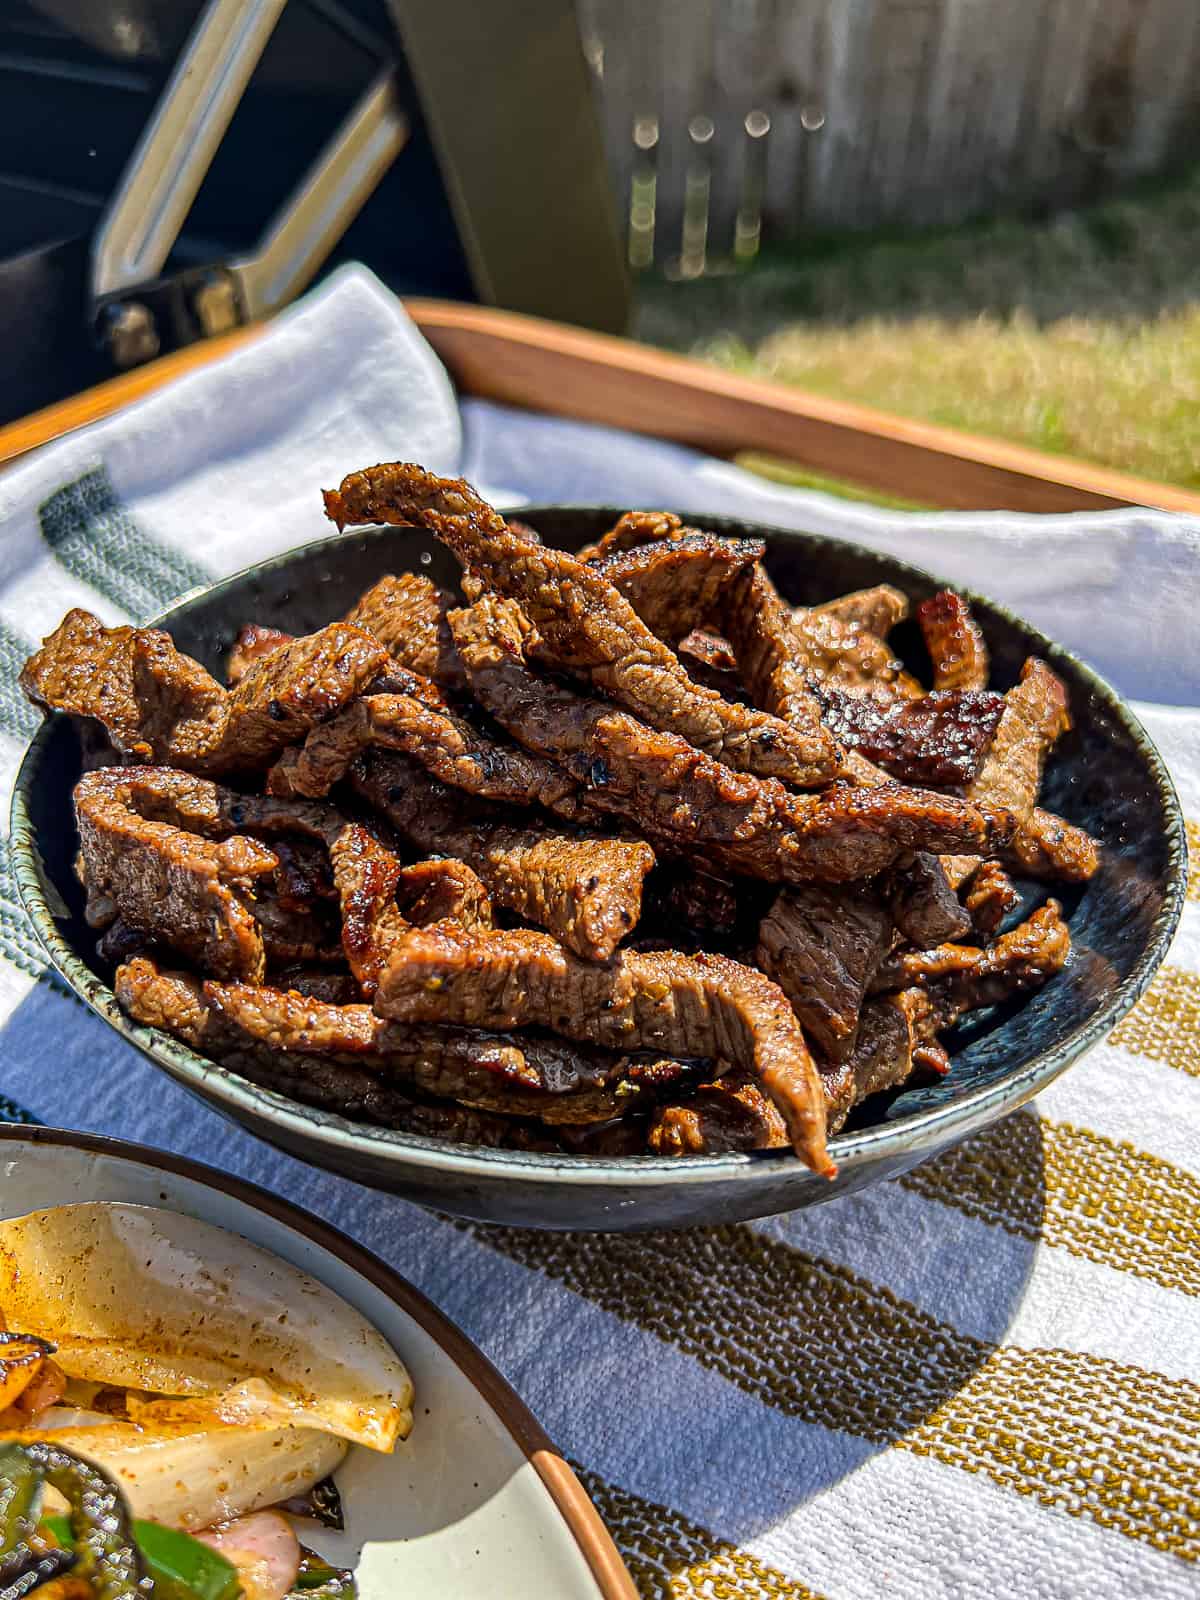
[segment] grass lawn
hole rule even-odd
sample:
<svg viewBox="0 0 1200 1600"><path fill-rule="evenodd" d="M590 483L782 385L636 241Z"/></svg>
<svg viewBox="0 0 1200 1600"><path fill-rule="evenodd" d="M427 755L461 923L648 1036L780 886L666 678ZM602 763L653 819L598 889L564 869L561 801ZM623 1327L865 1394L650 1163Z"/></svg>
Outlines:
<svg viewBox="0 0 1200 1600"><path fill-rule="evenodd" d="M1040 222L998 220L921 234L823 237L766 250L751 268L690 282L643 278L639 292L639 336L650 342L691 352L722 365L919 418L1004 438L1194 488L1200 487L1200 168L1172 181L1144 187L1123 198Z"/></svg>

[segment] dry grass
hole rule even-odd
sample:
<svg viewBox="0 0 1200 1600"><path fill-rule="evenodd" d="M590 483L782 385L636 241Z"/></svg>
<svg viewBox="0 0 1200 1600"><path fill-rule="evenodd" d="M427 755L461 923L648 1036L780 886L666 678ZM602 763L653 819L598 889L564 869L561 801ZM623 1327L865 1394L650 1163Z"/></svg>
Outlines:
<svg viewBox="0 0 1200 1600"><path fill-rule="evenodd" d="M1041 224L999 221L921 236L818 240L771 253L749 272L690 284L644 284L640 326L642 336L736 368L916 417L1005 438L1190 487L1200 487L1200 170L1172 184Z"/></svg>
<svg viewBox="0 0 1200 1600"><path fill-rule="evenodd" d="M1025 315L1003 322L991 317L958 323L925 316L902 324L874 318L851 328L789 328L767 339L750 361L727 348L723 357L759 374L849 400L1104 463L1151 478L1200 487L1200 311L1199 307L1138 325L1075 317L1040 328Z"/></svg>

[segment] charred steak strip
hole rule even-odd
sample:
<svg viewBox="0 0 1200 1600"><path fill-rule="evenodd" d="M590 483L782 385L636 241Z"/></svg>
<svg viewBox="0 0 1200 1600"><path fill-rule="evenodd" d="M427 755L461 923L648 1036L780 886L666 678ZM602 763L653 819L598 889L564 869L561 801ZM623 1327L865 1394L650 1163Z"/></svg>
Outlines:
<svg viewBox="0 0 1200 1600"><path fill-rule="evenodd" d="M416 466L393 463L349 476L338 491L326 492L327 514L340 525L353 521L407 522L427 527L489 588L520 602L537 632L539 657L557 669L580 674L654 726L673 731L732 768L777 777L803 786L834 776L838 762L829 736L817 726L809 736L773 717L730 701L692 681L674 653L647 628L627 600L593 567L562 551L528 544L509 532L502 518L463 481L438 478Z"/></svg>
<svg viewBox="0 0 1200 1600"><path fill-rule="evenodd" d="M870 1095L902 1085L922 1062L922 1054L933 1040L938 1018L926 993L914 988L868 1001L863 1008L855 1051L832 1071L822 1073L828 1099L828 1125L834 1132L843 1126L851 1110Z"/></svg>
<svg viewBox="0 0 1200 1600"><path fill-rule="evenodd" d="M865 630L883 640L892 628L908 616L909 600L902 591L888 584L881 584L873 587L852 592L811 608L812 613L819 616L829 615L846 626ZM805 608L801 608L799 615L803 618Z"/></svg>
<svg viewBox="0 0 1200 1600"><path fill-rule="evenodd" d="M817 795L796 795L777 782L733 773L674 735L650 729L617 708L534 676L523 662L520 615L511 604L487 598L450 619L475 696L520 743L562 764L584 787L592 805L629 817L644 834L715 868L776 881L839 881L868 876L890 865L902 848L946 849L948 838L987 837L989 820L960 800L889 786L870 789L837 785Z"/></svg>
<svg viewBox="0 0 1200 1600"><path fill-rule="evenodd" d="M1014 835L1004 853L1004 858L1016 873L1039 879L1085 882L1095 875L1100 863L1100 848L1097 842L1082 829L1036 806Z"/></svg>
<svg viewBox="0 0 1200 1600"><path fill-rule="evenodd" d="M797 668L804 673L812 684L821 684L853 694L870 692L878 698L917 698L925 692L920 684L907 672L881 637L866 627L845 622L833 611L826 608L792 611L791 622L798 639L798 647L794 656Z"/></svg>
<svg viewBox="0 0 1200 1600"><path fill-rule="evenodd" d="M917 852L911 861L895 871L888 886L888 904L893 922L904 938L918 949L926 949L949 940L962 938L971 928L971 917L958 900L940 859L930 852Z"/></svg>
<svg viewBox="0 0 1200 1600"><path fill-rule="evenodd" d="M608 530L597 543L582 548L578 553L579 559L593 564L612 555L644 545L666 540L678 540L692 530L685 528L680 518L671 512L633 510L622 515L612 529Z"/></svg>
<svg viewBox="0 0 1200 1600"><path fill-rule="evenodd" d="M463 797L441 785L410 759L385 752L370 752L352 769L351 780L360 793L418 849L427 853L444 852L466 862L480 877L496 904L548 929L584 959L606 960L636 925L641 914L642 883L654 864L653 851L644 842L565 833L531 819L519 826L502 813L473 813Z"/></svg>
<svg viewBox="0 0 1200 1600"><path fill-rule="evenodd" d="M277 856L254 840L239 834L219 842L198 835L173 821L153 820L154 809L179 816L175 803L178 798L186 815L186 790L202 781L159 768L108 768L88 773L77 783L74 799L85 881L90 895L106 897L127 926L145 933L214 973L260 981L266 968L262 932L251 908L256 882L276 870Z"/></svg>
<svg viewBox="0 0 1200 1600"><path fill-rule="evenodd" d="M329 721L311 730L300 750L285 752L267 779L271 793L315 797L325 795L342 778L360 752L372 746L397 750L416 759L441 782L494 801L524 806L539 805L574 820L585 810L577 785L562 769L539 757L494 738L451 711L431 708L403 694L371 694L361 697Z"/></svg>
<svg viewBox="0 0 1200 1600"><path fill-rule="evenodd" d="M785 1121L754 1079L742 1074L731 1074L712 1083L701 1084L686 1101L660 1108L651 1115L645 1143L650 1154L661 1156L705 1155L764 1149L786 1149L789 1143Z"/></svg>
<svg viewBox="0 0 1200 1600"><path fill-rule="evenodd" d="M751 1072L784 1116L794 1150L815 1171L832 1177L834 1170L824 1145L824 1097L801 1027L781 991L762 974L722 957L621 951L607 964L582 963L544 934L521 930L473 937L445 926L407 934L396 946L375 998L378 1012L398 1021L436 1021L497 1027L544 1026L564 1036L617 1048L660 1049L670 1056L713 1057Z"/></svg>
<svg viewBox="0 0 1200 1600"><path fill-rule="evenodd" d="M660 639L673 644L714 616L723 590L741 570L761 559L766 547L761 540L724 538L709 533L690 532L677 540L639 546L602 557L591 564L628 600L647 627Z"/></svg>
<svg viewBox="0 0 1200 1600"><path fill-rule="evenodd" d="M918 605L916 615L933 667L935 690L980 690L986 688L990 671L988 651L981 631L973 618L965 601L952 591L944 590Z"/></svg>
<svg viewBox="0 0 1200 1600"><path fill-rule="evenodd" d="M966 884L963 900L964 907L976 932L986 942L993 938L1004 919L1020 902L1020 895L1003 867L998 862L984 862L979 865ZM962 939L962 933L943 935L936 943Z"/></svg>
<svg viewBox="0 0 1200 1600"><path fill-rule="evenodd" d="M826 724L843 744L885 769L896 780L917 785L938 787L969 784L979 774L1005 708L1005 697L987 690L935 691L918 699L880 701L869 695L857 695L824 687L820 692Z"/></svg>
<svg viewBox="0 0 1200 1600"><path fill-rule="evenodd" d="M681 1063L654 1056L568 1050L560 1041L456 1028L400 1027L386 1022L362 1005L337 1006L268 987L207 982L160 970L143 957L128 963L117 974L118 995L134 1019L165 1029L218 1060L282 1057L316 1058L365 1069L381 1079L480 1109L538 1118L550 1124L595 1123L704 1071L704 1062Z"/></svg>
<svg viewBox="0 0 1200 1600"><path fill-rule="evenodd" d="M859 1015L869 982L887 952L892 934L891 918L880 898L867 889L833 892L818 884L782 891L760 925L756 955L757 965L780 985L812 1041L830 1061L841 1061L853 1051L859 1027Z"/></svg>
<svg viewBox="0 0 1200 1600"><path fill-rule="evenodd" d="M1040 987L1064 966L1070 951L1070 935L1058 903L1051 899L1032 913L1028 919L985 948L950 943L933 950L895 954L878 971L872 987L884 990L917 985L928 989L947 1007L950 1020L965 1011L999 1003L1013 995Z"/></svg>
<svg viewBox="0 0 1200 1600"><path fill-rule="evenodd" d="M490 931L494 924L492 904L486 888L479 876L466 863L450 857L420 861L403 868L397 886L397 898L403 915L409 923L421 927L448 920L457 922L469 929Z"/></svg>
<svg viewBox="0 0 1200 1600"><path fill-rule="evenodd" d="M102 724L117 750L139 760L181 765L212 744L219 734L226 714L227 692L197 662L177 651L166 632L122 626L107 629L93 614L75 608L25 664L18 679L25 694L38 707L95 719Z"/></svg>
<svg viewBox="0 0 1200 1600"><path fill-rule="evenodd" d="M374 635L385 647L394 661L454 694L464 689L462 674L445 621L446 612L459 602L421 574L406 573L384 576L365 592L344 620Z"/></svg>
<svg viewBox="0 0 1200 1600"><path fill-rule="evenodd" d="M253 664L282 645L290 643L295 636L276 628L248 622L240 631L228 655L226 667L227 684L232 687L237 684Z"/></svg>
<svg viewBox="0 0 1200 1600"><path fill-rule="evenodd" d="M761 563L743 570L724 590L719 619L734 654L741 677L754 703L794 728L809 750L816 774L812 781L819 782L835 776L840 766L840 752L833 737L822 727L821 708L809 685L808 664L789 611Z"/></svg>

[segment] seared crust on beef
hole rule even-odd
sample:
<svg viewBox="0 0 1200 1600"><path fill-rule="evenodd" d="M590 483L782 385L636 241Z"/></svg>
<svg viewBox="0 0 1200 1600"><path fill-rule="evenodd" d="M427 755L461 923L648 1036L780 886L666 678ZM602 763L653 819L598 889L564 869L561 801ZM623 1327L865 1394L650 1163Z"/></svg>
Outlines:
<svg viewBox="0 0 1200 1600"><path fill-rule="evenodd" d="M758 966L779 984L814 1044L829 1061L841 1061L853 1051L859 1027L859 1015L868 985L888 949L892 934L892 920L880 896L867 888L834 891L819 884L782 891L760 924L756 957Z"/></svg>
<svg viewBox="0 0 1200 1600"><path fill-rule="evenodd" d="M1064 966L1070 951L1070 937L1058 902L1050 898L1025 921L985 948L950 943L928 951L901 952L889 958L880 968L871 987L882 991L916 985L931 990L954 1016L968 1010L999 1003L1012 996L1040 986Z"/></svg>
<svg viewBox="0 0 1200 1600"><path fill-rule="evenodd" d="M917 605L916 615L933 667L935 690L977 690L986 688L990 671L989 656L984 638L965 601L952 591L944 590Z"/></svg>
<svg viewBox="0 0 1200 1600"><path fill-rule="evenodd" d="M476 873L465 863L449 856L417 862L403 868L397 886L397 896L404 918L413 925L421 927L448 920L457 922L469 929L490 930L494 925L493 909L486 887Z"/></svg>
<svg viewBox="0 0 1200 1600"><path fill-rule="evenodd" d="M444 927L407 934L395 947L376 994L376 1010L394 1020L452 1022L493 1027L543 1026L565 1036L608 1046L659 1049L672 1056L703 1056L722 1060L753 1073L784 1116L795 1151L818 1173L833 1170L824 1146L824 1102L820 1084L799 1023L781 991L762 974L720 956L622 951L606 964L582 963L545 935L524 930L472 936Z"/></svg>
<svg viewBox="0 0 1200 1600"><path fill-rule="evenodd" d="M462 480L441 479L414 465L394 463L349 476L337 491L326 491L327 514L338 523L369 521L417 523L435 533L473 575L495 591L520 602L537 631L539 658L555 668L580 674L654 726L671 730L731 767L800 784L824 781L836 771L836 756L828 736L818 728L809 737L763 713L726 700L692 681L672 651L658 640L623 597L593 567L560 550L531 545L511 533L500 516Z"/></svg>
<svg viewBox="0 0 1200 1600"><path fill-rule="evenodd" d="M909 863L893 872L888 887L888 907L897 929L908 942L921 950L950 940L962 938L970 929L971 917L958 900L940 859L930 852L917 852Z"/></svg>
<svg viewBox="0 0 1200 1600"><path fill-rule="evenodd" d="M982 862L964 886L963 905L977 934L986 942L994 937L1004 919L1020 902L1020 895L1005 869L997 862ZM944 934L936 943L963 938L962 932Z"/></svg>
<svg viewBox="0 0 1200 1600"><path fill-rule="evenodd" d="M459 602L422 574L404 573L384 576L366 591L344 620L374 635L384 646L393 660L451 693L459 693L465 685L445 620L446 612Z"/></svg>
<svg viewBox="0 0 1200 1600"><path fill-rule="evenodd" d="M139 957L118 969L117 997L135 1020L161 1028L220 1060L270 1060L273 1055L330 1062L371 1072L374 1078L483 1110L537 1118L551 1125L600 1121L703 1073L706 1063L673 1061L651 1054L618 1054L570 1049L554 1039L452 1028L395 1026L379 1018L365 1005L330 1005L276 988L237 983L220 984L158 969L152 961ZM338 1108L353 1113L355 1104L344 1100Z"/></svg>
<svg viewBox="0 0 1200 1600"><path fill-rule="evenodd" d="M511 605L487 597L468 610L452 613L451 624L476 698L522 744L561 763L585 789L592 805L630 818L648 837L718 868L779 882L840 881L869 876L891 864L901 849L947 850L949 838L987 839L990 823L974 808L956 799L890 786L868 789L836 785L817 795L798 795L772 780L732 773L675 735L650 729L608 702L585 699L569 689L536 677L523 663L520 615Z"/></svg>
<svg viewBox="0 0 1200 1600"><path fill-rule="evenodd" d="M884 639L892 628L907 617L909 609L908 598L902 591L888 584L882 584L852 592L811 608L801 608L801 617L807 609L818 615L830 615L849 627L863 629Z"/></svg>
<svg viewBox="0 0 1200 1600"><path fill-rule="evenodd" d="M723 633L729 640L741 678L756 705L770 712L796 730L810 754L814 782L827 781L840 771L840 750L833 736L822 726L821 708L809 685L809 666L798 630L793 627L791 614L761 564L744 569L724 591L720 614Z"/></svg>
<svg viewBox="0 0 1200 1600"><path fill-rule="evenodd" d="M916 987L868 1001L863 1010L854 1051L832 1070L821 1070L828 1101L828 1124L835 1132L843 1126L852 1108L872 1094L901 1085L912 1075L939 1022L928 996Z"/></svg>
<svg viewBox="0 0 1200 1600"><path fill-rule="evenodd" d="M487 734L453 712L429 707L403 694L367 694L354 702L332 719L311 730L301 748L284 753L267 778L272 794L321 797L342 779L359 752L372 747L397 750L416 759L439 781L491 800L523 806L542 806L568 818L579 818L585 809L576 783L560 767Z"/></svg>
<svg viewBox="0 0 1200 1600"><path fill-rule="evenodd" d="M1004 860L1018 873L1039 879L1084 882L1094 876L1100 865L1100 846L1086 831L1039 807L1035 807L1016 832L1004 851Z"/></svg>
<svg viewBox="0 0 1200 1600"><path fill-rule="evenodd" d="M650 1116L645 1145L651 1154L662 1156L689 1156L766 1149L787 1149L789 1141L783 1117L754 1079L744 1074L731 1074L711 1083L701 1084L685 1102L661 1107Z"/></svg>
<svg viewBox="0 0 1200 1600"><path fill-rule="evenodd" d="M248 623L242 627L227 657L226 670L226 680L230 687L236 685L255 662L282 645L290 643L294 636L276 628L254 623Z"/></svg>
<svg viewBox="0 0 1200 1600"><path fill-rule="evenodd" d="M176 650L168 635L157 630L105 627L87 612L73 610L22 670L21 685L36 704L98 719L122 753L212 775L261 765L355 696L386 662L386 651L367 634L338 623L275 649L251 664L232 691L227 691L194 661Z"/></svg>
<svg viewBox="0 0 1200 1600"><path fill-rule="evenodd" d="M446 852L465 862L480 876L496 904L548 929L584 959L606 960L639 921L643 882L654 864L654 853L646 842L563 832L533 818L472 810L465 798L435 781L416 762L392 753L372 751L355 764L350 777L356 789L421 852Z"/></svg>
<svg viewBox="0 0 1200 1600"><path fill-rule="evenodd" d="M741 570L761 560L766 547L761 540L724 538L708 533L689 531L680 539L638 546L598 558L592 565L630 602L637 614L657 637L673 644L714 616L723 590Z"/></svg>
<svg viewBox="0 0 1200 1600"><path fill-rule="evenodd" d="M791 612L792 626L800 641L795 665L813 682L853 693L871 693L880 698L918 698L926 691L908 674L883 639L866 627L844 621L832 610L825 607Z"/></svg>
<svg viewBox="0 0 1200 1600"><path fill-rule="evenodd" d="M979 774L1005 708L1004 696L988 691L937 691L915 699L891 698L882 702L873 696L823 688L820 694L826 724L843 744L884 769L892 778L911 784L936 787L968 784Z"/></svg>
<svg viewBox="0 0 1200 1600"><path fill-rule="evenodd" d="M255 661L229 695L227 716L218 741L203 759L206 770L221 771L259 767L270 761L281 749L304 738L309 729L351 701L387 665L387 652L372 635L343 623L334 623L308 636L298 638Z"/></svg>
<svg viewBox="0 0 1200 1600"><path fill-rule="evenodd" d="M171 821L147 820L147 812L186 817L188 792L203 781L161 768L108 768L86 774L75 787L75 809L89 894L107 897L126 925L149 935L214 973L260 981L266 968L262 932L252 910L255 881L275 871L277 857L250 837L235 835L217 843Z"/></svg>
<svg viewBox="0 0 1200 1600"><path fill-rule="evenodd" d="M117 750L138 760L182 765L195 750L207 748L219 733L225 715L226 691L197 662L177 651L169 636L162 631L121 626L108 629L91 613L75 608L22 668L19 680L23 692L38 707L96 719L102 725Z"/></svg>
<svg viewBox="0 0 1200 1600"><path fill-rule="evenodd" d="M643 545L665 540L675 540L683 537L692 530L685 528L680 517L671 512L634 510L626 513L594 544L581 548L577 555L580 560L594 564L611 555Z"/></svg>

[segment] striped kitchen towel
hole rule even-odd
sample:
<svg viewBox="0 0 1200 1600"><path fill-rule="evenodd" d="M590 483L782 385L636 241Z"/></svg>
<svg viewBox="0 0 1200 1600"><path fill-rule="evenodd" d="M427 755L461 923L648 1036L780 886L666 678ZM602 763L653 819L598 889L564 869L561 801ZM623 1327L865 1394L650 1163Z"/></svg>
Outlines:
<svg viewBox="0 0 1200 1600"><path fill-rule="evenodd" d="M461 1225L315 1171L244 1136L175 1087L53 982L16 901L6 852L0 845L0 1095L44 1121L145 1139L248 1175L334 1221L394 1263L454 1317L509 1377L583 1475L646 1596L770 1597L1180 1596L1200 1588L1200 890L1193 886L1175 947L1144 1001L1107 1041L1026 1109L902 1178L813 1210L754 1224L622 1237L585 1237ZM1186 520L1133 510L1072 517L897 514L778 488L673 446L454 399L441 369L391 299L361 270L342 272L252 346L20 464L0 479L0 774L7 789L35 717L14 689L19 661L71 604L113 620L147 616L190 587L326 531L317 490L362 463L401 456L467 474L493 497L676 505L849 534L996 595L1072 646L1143 703L1139 709L1173 771L1200 852L1200 664L1193 617L1200 599L1200 529Z"/></svg>

